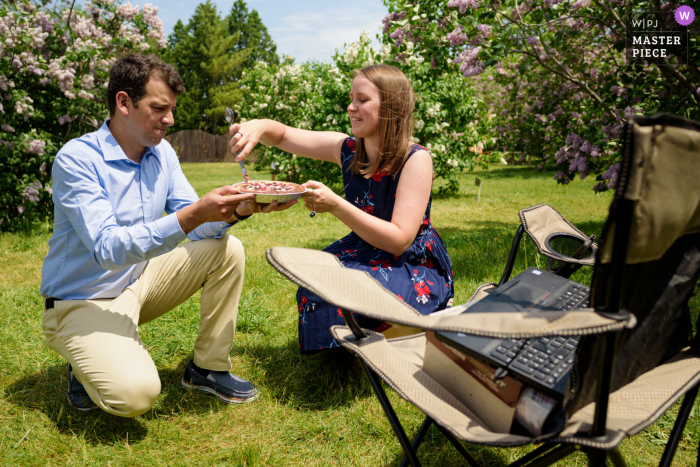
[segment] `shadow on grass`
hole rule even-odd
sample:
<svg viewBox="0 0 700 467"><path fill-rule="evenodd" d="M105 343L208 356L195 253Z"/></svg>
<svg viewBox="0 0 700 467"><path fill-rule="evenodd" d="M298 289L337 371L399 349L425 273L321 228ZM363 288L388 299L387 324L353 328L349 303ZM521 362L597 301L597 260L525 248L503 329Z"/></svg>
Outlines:
<svg viewBox="0 0 700 467"><path fill-rule="evenodd" d="M471 466L433 423L416 452L417 459L424 465L439 466ZM493 467L503 467L510 464L507 448L498 448L464 442L462 445L472 457L476 459L479 465ZM387 465L399 465L405 457L403 450ZM408 438L413 438L416 433L406 432ZM394 438L397 445L399 444L398 439Z"/></svg>
<svg viewBox="0 0 700 467"><path fill-rule="evenodd" d="M168 416L188 413L203 414L225 410L227 406L214 397L181 388L180 381L189 358L185 358L175 369L167 369L158 371L161 381L161 395L152 409L139 417L133 418L118 417L98 409L94 409L88 412L80 412L74 409L67 400L67 371L65 365L56 365L45 368L38 372L21 378L5 388L4 397L13 404L31 410L43 412L61 434L82 437L88 443L95 445L112 445L126 443L137 444L149 434L145 423L164 415Z"/></svg>
<svg viewBox="0 0 700 467"><path fill-rule="evenodd" d="M356 357L343 349L332 349L310 355L299 354L297 341L292 341L285 345L271 345L262 340L245 346L245 352L255 359L264 376L259 382L267 392L267 396L275 398L279 403L289 405L301 410L322 411L354 404L356 400L372 396L371 388L362 370L352 365Z"/></svg>
<svg viewBox="0 0 700 467"><path fill-rule="evenodd" d="M109 414L98 409L87 412L80 412L72 408L66 398L67 384L67 371L65 365L55 365L43 369L39 372L24 376L5 388L4 397L13 404L28 409L43 412L53 423L58 431L65 435L82 437L90 444L112 445L126 442L127 438L130 444L139 443L147 434L147 429L141 420L118 417Z"/></svg>

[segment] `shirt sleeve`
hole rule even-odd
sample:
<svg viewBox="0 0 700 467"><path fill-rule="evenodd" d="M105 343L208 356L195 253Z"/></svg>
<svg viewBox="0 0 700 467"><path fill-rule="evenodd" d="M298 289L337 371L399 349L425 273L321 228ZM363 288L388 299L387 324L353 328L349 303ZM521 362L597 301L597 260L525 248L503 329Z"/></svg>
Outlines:
<svg viewBox="0 0 700 467"><path fill-rule="evenodd" d="M176 247L185 237L175 214L170 214L153 222L129 226L122 226L117 223L112 206L105 189L100 182L99 174L89 158L80 156L80 151L74 149L59 153L53 165L53 198L58 208L66 215L82 242L93 254L94 260L102 267L109 270L116 270L139 263L167 252Z"/></svg>
<svg viewBox="0 0 700 467"><path fill-rule="evenodd" d="M162 146L170 168L168 195L165 209L167 214L172 215L181 209L197 201L199 198L182 171L177 156L168 143ZM223 222L211 222L202 224L186 235L191 241L195 241L208 238L220 238L233 224ZM182 231L178 221L178 228Z"/></svg>

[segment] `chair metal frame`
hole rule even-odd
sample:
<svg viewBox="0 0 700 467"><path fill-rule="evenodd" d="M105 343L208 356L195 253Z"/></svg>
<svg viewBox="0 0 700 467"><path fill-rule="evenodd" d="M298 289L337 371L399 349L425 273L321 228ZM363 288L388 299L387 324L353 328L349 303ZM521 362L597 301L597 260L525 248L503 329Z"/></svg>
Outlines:
<svg viewBox="0 0 700 467"><path fill-rule="evenodd" d="M614 197L610 215L615 214L617 221L613 240L612 273L604 304L596 306L595 312L609 318L621 318L620 302L622 282L622 273L628 248L633 202L624 198L631 167L632 140L633 132L632 125L628 123L625 128L624 155L620 170L619 184ZM427 416L412 442L407 436L382 386L381 379L365 362L359 359L405 454L401 466L409 465L416 467L420 466L416 451L431 425L436 426L471 466L481 467L480 463L465 449L463 444L451 433ZM605 466L609 459L615 467L623 467L627 465L617 446L610 451L561 442L545 442L507 467L542 467L551 465L578 450L587 454L590 466ZM611 387L616 345L618 332L610 332L602 335L600 347L598 382L595 400L595 412L593 424L587 436L592 442L605 437L608 403ZM660 467L670 466L700 387L699 383L687 391L659 464ZM511 275L524 230L522 223L515 233L506 265L498 285L507 282ZM343 309L342 316L357 340L369 337L357 324L351 313ZM672 121L683 123L681 119L670 117ZM583 246L576 254L583 254ZM700 466L700 448L697 462ZM573 271L565 270L569 275ZM579 437L587 435L579 433Z"/></svg>

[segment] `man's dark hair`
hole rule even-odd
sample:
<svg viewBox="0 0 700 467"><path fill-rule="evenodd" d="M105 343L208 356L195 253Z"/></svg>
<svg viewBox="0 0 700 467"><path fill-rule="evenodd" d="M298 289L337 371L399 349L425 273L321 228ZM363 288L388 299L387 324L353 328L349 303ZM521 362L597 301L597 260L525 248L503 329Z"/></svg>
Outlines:
<svg viewBox="0 0 700 467"><path fill-rule="evenodd" d="M164 62L155 55L144 55L136 53L119 58L111 67L107 94L108 105L112 118L116 111L116 95L121 91L126 92L136 107L146 92L146 85L151 78L161 80L167 84L173 92L177 95L184 91L184 83L179 73L175 67Z"/></svg>

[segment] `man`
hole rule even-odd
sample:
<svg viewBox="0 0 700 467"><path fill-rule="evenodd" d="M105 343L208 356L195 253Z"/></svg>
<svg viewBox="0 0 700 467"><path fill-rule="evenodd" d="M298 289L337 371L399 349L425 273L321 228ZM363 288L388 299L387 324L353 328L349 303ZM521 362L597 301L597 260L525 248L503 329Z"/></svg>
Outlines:
<svg viewBox="0 0 700 467"><path fill-rule="evenodd" d="M55 213L54 231L42 272L41 294L46 298L43 326L47 344L68 360L69 382L68 399L74 407L82 411L97 407L118 416L135 417L150 409L160 392L159 375L139 336L138 326L167 313L202 288L199 333L195 343L193 359L187 364L181 385L215 395L228 404L254 401L258 392L251 383L231 374L230 354L244 273L244 250L239 240L225 233L229 227L255 213L286 209L295 202L262 207L254 202L252 195L241 194L230 185L216 189L199 199L183 174L171 145L163 140L167 127L172 125L176 96L184 90L182 80L176 69L153 56L135 54L117 60L111 68L107 93L110 115L99 130L68 142L59 152L52 167ZM191 241L178 246L186 237Z"/></svg>

